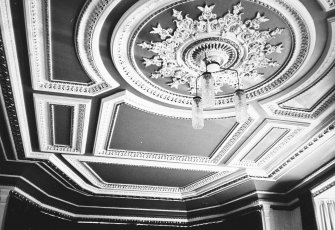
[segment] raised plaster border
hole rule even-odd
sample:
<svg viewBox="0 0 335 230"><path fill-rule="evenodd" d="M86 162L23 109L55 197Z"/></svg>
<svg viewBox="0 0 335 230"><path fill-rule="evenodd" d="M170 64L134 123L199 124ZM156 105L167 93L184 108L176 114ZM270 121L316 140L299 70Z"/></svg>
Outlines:
<svg viewBox="0 0 335 230"><path fill-rule="evenodd" d="M290 141L299 133L309 125L308 123L296 122L291 122L283 120L279 120L265 119L250 136L249 141L240 146L236 154L228 160L227 165L235 167L244 167L252 169L261 169L265 170L265 167L272 167L267 165L273 158L274 155L283 150L285 145ZM284 129L287 130L282 138L276 142L268 149L264 152L260 154L259 158L256 162L252 161L243 160L257 144L261 140L265 137L269 131L274 128Z"/></svg>
<svg viewBox="0 0 335 230"><path fill-rule="evenodd" d="M34 94L34 99L36 118L38 133L40 147L42 151L53 152L76 154L83 154L85 150L89 119L90 113L91 101L87 99L81 99L69 97L55 96L40 94ZM71 136L71 146L63 146L65 147L54 145L52 139L53 139L51 130L55 130L54 125L51 114L51 109L52 105L59 105L71 107L73 108L72 123L72 127L68 127L72 129Z"/></svg>
<svg viewBox="0 0 335 230"><path fill-rule="evenodd" d="M221 142L215 151L209 157L189 156L177 154L169 154L153 152L135 151L130 151L118 149L107 149L107 144L110 140L110 135L113 130L117 116L117 111L119 104L124 103L142 111L155 114L159 116L165 116L180 119L191 119L191 111L179 109L170 108L147 101L127 91L123 91L103 99L101 104L97 130L96 134L94 150L93 152L95 156L104 156L108 157L152 160L158 162L162 161L167 162L174 162L198 164L218 165L227 152L235 145L244 132L250 129L252 124L262 116L259 113L254 107L253 105L249 105L249 113L252 118L249 118L245 123L237 125L232 132L225 137L225 141ZM204 116L205 114L206 119L223 119L230 116L230 114L225 113L221 110L217 110L213 111L205 111Z"/></svg>
<svg viewBox="0 0 335 230"><path fill-rule="evenodd" d="M52 52L51 35L51 29L50 0L24 0L25 21L27 30L28 49L30 54L29 58L31 71L32 84L34 89L37 90L52 92L84 95L94 95L99 94L111 89L119 87L119 85L110 74L106 75L97 74L93 74L90 72L86 72L93 82L89 83L83 83L53 80ZM85 62L83 66L85 70Z"/></svg>

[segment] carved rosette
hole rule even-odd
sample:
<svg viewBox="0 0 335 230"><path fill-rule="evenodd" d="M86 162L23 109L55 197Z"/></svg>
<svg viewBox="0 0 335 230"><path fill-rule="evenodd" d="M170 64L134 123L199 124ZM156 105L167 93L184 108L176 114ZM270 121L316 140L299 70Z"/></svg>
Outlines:
<svg viewBox="0 0 335 230"><path fill-rule="evenodd" d="M167 78L172 79L168 86L178 89L179 86L186 84L189 90L193 95L195 92L195 82L198 76L206 70L205 59L206 61L219 63L221 70L230 69L237 70L238 76L233 72L228 70L214 75L216 92L220 92L223 84L227 84L233 87L237 88L240 81L236 78L260 78L263 74L258 71L261 68L278 66L282 64L272 60L269 56L275 52L280 54L283 48L282 42L274 45L269 43L276 35L281 34L283 29L279 28L275 28L268 30L260 30L260 24L269 20L266 16L262 15L258 12L256 16L252 19L243 21L241 17L243 8L241 2L233 7L232 12L226 13L223 17L219 18L213 13L214 5L202 7L197 7L202 13L198 20L194 20L180 11L173 9L172 16L176 25L176 29L169 28L165 29L159 24L149 33L156 34L160 37L161 41L157 42L151 41L138 44L141 48L146 49L155 54L152 58L143 57L143 63L146 67L154 65L160 68L151 74L151 78Z"/></svg>

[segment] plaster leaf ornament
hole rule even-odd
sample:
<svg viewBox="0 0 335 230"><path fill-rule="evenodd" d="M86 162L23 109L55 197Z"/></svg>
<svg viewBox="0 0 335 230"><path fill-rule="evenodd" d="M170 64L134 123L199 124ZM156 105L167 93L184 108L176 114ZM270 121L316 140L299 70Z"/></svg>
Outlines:
<svg viewBox="0 0 335 230"><path fill-rule="evenodd" d="M161 41L156 42L152 41L139 43L138 46L155 54L151 57L143 57L143 64L147 67L152 65L159 67L156 71L151 74L151 78L157 79L162 78L168 78L172 80L167 84L172 88L178 89L180 85L185 85L188 89L189 94L195 94L195 85L202 86L200 81L195 84L197 77L206 71L206 66L205 61L215 62L219 64L221 70L226 70L219 73L213 73L214 78L215 92L220 92L222 86L226 84L237 89L240 85L237 84L245 78L255 79L260 77L264 74L257 72L262 68L275 67L280 65L268 56L274 53L281 53L284 48L282 44L270 44L271 40L282 33L283 29L279 28L275 28L267 30L260 30L261 24L270 20L266 17L258 12L254 18L242 21L241 17L243 8L241 3L233 6L233 10L228 12L219 19L213 11L215 5L207 5L198 7L201 13L197 20L190 18L189 15L183 15L182 11L172 10L172 16L176 25L175 29L169 28L163 28L160 23L149 32L160 37ZM237 70L232 72L229 69Z"/></svg>

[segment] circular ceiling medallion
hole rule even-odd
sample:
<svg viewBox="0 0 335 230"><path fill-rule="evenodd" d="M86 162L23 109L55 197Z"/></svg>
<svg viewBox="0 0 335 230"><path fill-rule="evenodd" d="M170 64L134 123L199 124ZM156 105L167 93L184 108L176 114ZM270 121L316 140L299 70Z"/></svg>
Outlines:
<svg viewBox="0 0 335 230"><path fill-rule="evenodd" d="M170 1L164 5L160 2L149 1L149 3L142 2L129 10L119 23L114 33L111 43L113 61L123 78L139 91L157 100L180 106L189 106L195 91L195 82L198 76L205 71L204 58L218 63L223 70L227 68L237 70L246 90L248 99L256 98L266 95L291 78L300 67L307 56L311 39L304 19L295 9L284 1L270 1L269 4L262 1L245 1L235 4L223 4L219 1L213 5L208 5L202 1ZM231 95L238 81L233 73L224 71L215 77L216 93L216 109L232 102Z"/></svg>
<svg viewBox="0 0 335 230"><path fill-rule="evenodd" d="M313 20L306 8L299 2L286 0L274 1L263 0L219 1L180 0L140 0L129 9L119 21L115 28L110 42L112 60L121 76L135 89L147 96L164 103L189 109L195 89L195 78L205 71L204 59L208 59L212 62L217 62L222 70L231 69L238 71L238 75L243 84L248 100L259 99L275 92L278 88L293 79L301 70L314 49L315 37ZM121 1L115 0L93 0L86 5L77 29L77 47L79 56L86 56L86 60L91 63L85 67L93 69L101 74L109 72L101 60L99 49L99 35L106 19L112 10ZM237 81L236 76L227 70L215 75L216 96L214 110L229 106L233 103L232 94L235 90Z"/></svg>

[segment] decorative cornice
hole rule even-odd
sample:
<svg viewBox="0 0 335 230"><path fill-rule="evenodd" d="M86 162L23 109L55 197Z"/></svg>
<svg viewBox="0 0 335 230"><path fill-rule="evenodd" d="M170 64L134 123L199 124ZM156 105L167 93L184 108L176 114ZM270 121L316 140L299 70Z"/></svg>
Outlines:
<svg viewBox="0 0 335 230"><path fill-rule="evenodd" d="M319 185L311 189L312 195L316 198L323 193L332 188L335 186L335 174L331 174L330 177Z"/></svg>
<svg viewBox="0 0 335 230"><path fill-rule="evenodd" d="M334 0L318 0L319 4L322 6L325 11L329 11L335 8L335 4Z"/></svg>
<svg viewBox="0 0 335 230"><path fill-rule="evenodd" d="M233 210L228 210L223 213L211 215L204 215L197 217L185 218L187 217L167 217L158 215L154 217L150 216L137 215L119 215L121 216L113 215L94 215L74 213L57 208L47 204L43 203L31 195L22 190L18 188L14 188L11 192L11 196L14 196L19 199L30 204L31 205L42 210L47 213L57 217L64 218L69 220L73 220L79 223L94 223L101 224L126 223L130 224L132 223L143 224L151 226L160 226L183 227L189 227L212 223L213 219L214 220L218 221L218 218L223 218L234 213L249 209L255 207L261 208L259 206L265 202L258 200L250 202L237 209Z"/></svg>
<svg viewBox="0 0 335 230"><path fill-rule="evenodd" d="M0 80L1 92L0 92L3 96L4 102L4 104L6 108L7 116L9 120L11 131L15 145L16 154L20 157L24 157L24 150L22 142L20 128L17 124L19 123L16 110L15 101L14 101L12 88L10 80L9 72L6 59L6 55L4 45L2 38L2 31L0 31Z"/></svg>
<svg viewBox="0 0 335 230"><path fill-rule="evenodd" d="M88 129L89 115L90 111L91 101L86 99L80 99L69 97L65 97L55 96L40 94L34 94L35 109L36 115L36 120L37 124L40 147L42 151L53 152L78 154L79 153L84 153L85 149L86 141L86 137ZM72 127L66 127L72 130L71 135L71 146L59 146L53 142L55 129L54 125L52 109L53 105L60 105L69 107L73 108L72 121Z"/></svg>
<svg viewBox="0 0 335 230"><path fill-rule="evenodd" d="M80 214L74 213L57 208L43 203L38 200L32 196L22 190L16 187L11 193L15 196L28 202L32 205L48 212L48 213L55 214L59 216L68 218L69 219L73 219L78 220L78 222L86 220L84 219L93 220L99 220L99 222L105 221L109 221L112 223L125 223L123 222L132 223L141 223L160 224L183 225L188 222L188 218L177 217L173 217L169 218L165 217L151 217L139 216L131 215L133 216L121 215L120 216L114 215L90 215Z"/></svg>
<svg viewBox="0 0 335 230"><path fill-rule="evenodd" d="M58 81L53 78L51 32L50 0L28 0L24 2L25 17L27 32L28 48L30 55L30 62L32 82L35 90L82 95L95 95L119 86L119 84L111 78L105 77L87 72L92 81L88 83L70 82ZM85 70L85 65L83 65L83 66Z"/></svg>

